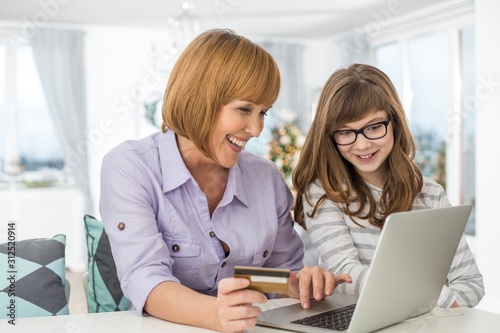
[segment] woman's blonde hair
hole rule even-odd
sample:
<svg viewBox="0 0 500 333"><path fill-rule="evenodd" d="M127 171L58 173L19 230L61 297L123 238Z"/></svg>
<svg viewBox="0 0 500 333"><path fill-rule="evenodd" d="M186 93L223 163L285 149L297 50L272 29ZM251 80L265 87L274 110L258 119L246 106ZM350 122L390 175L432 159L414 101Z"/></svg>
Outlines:
<svg viewBox="0 0 500 333"><path fill-rule="evenodd" d="M307 190L309 185L317 179L326 193L316 203L309 217L314 217L322 202L327 198L342 205L346 215L363 219L368 219L371 224L382 228L386 217L391 213L410 210L415 197L421 190L423 182L422 174L413 162L415 154L415 146L402 105L395 89L387 75L375 67L363 64L355 64L345 69L341 69L332 74L323 88L315 116L302 149L299 162L293 173L293 183L297 192L294 208L294 216L297 222L305 227L303 204L303 195L311 205ZM341 156L330 134L348 123L357 121L378 110L385 110L390 118L394 134L394 145L386 161L388 173L379 207L378 208L368 186L352 165ZM367 203L370 208L367 214L362 213ZM357 209L350 211L353 203L357 203Z"/></svg>
<svg viewBox="0 0 500 333"><path fill-rule="evenodd" d="M245 100L260 105L272 105L277 98L280 88L280 75L278 67L271 55L262 48L244 37L237 35L232 30L222 29L207 30L196 37L186 48L176 63L171 73L164 96L162 111L163 120L162 127L163 133L168 129L191 140L199 150L209 157L214 158L209 136L217 121L218 114L222 106L235 99Z"/></svg>

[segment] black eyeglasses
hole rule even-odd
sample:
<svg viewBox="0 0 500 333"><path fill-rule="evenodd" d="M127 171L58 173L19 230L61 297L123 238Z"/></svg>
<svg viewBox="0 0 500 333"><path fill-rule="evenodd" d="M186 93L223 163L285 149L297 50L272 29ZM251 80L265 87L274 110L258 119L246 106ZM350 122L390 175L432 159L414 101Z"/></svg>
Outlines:
<svg viewBox="0 0 500 333"><path fill-rule="evenodd" d="M379 122L368 125L357 130L342 130L334 131L331 135L336 144L343 146L350 145L354 143L357 139L358 134L363 134L363 136L370 140L374 140L379 139L383 137L387 134L387 128L391 120L390 117L385 121Z"/></svg>

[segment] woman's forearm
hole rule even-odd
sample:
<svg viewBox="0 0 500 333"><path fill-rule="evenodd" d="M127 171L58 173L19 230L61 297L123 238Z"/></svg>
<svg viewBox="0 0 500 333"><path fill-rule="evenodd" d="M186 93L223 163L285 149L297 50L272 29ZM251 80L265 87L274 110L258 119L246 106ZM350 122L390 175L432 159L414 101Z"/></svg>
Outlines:
<svg viewBox="0 0 500 333"><path fill-rule="evenodd" d="M216 298L211 296L200 294L176 282L163 282L156 286L151 292L146 301L144 309L150 315L173 322L199 327L220 331L220 323L217 309Z"/></svg>

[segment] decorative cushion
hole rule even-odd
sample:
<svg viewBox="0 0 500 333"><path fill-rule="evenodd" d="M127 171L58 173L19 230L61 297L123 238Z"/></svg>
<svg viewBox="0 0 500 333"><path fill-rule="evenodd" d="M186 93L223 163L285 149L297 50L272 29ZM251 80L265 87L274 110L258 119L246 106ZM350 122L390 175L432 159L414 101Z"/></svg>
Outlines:
<svg viewBox="0 0 500 333"><path fill-rule="evenodd" d="M88 254L88 274L87 295L88 309L90 313L101 312L106 312L126 310L130 310L130 303L128 299L124 297L117 275L115 263L112 255L108 237L104 230L104 226L102 222L89 215L84 215L84 221L86 229L86 234Z"/></svg>
<svg viewBox="0 0 500 333"><path fill-rule="evenodd" d="M66 285L65 270L65 250L66 236L61 234L50 238L29 239L15 242L15 244L9 243L0 244L0 261L2 269L0 271L0 319L12 319L26 317L65 315L69 314L69 310L65 290ZM15 250L15 263L7 260L12 259L12 250Z"/></svg>

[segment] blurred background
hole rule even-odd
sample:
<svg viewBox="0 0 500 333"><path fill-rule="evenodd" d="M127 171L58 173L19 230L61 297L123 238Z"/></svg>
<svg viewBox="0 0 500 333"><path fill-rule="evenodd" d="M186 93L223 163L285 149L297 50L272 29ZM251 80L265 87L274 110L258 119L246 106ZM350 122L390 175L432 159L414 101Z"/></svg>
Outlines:
<svg viewBox="0 0 500 333"><path fill-rule="evenodd" d="M498 42L500 3L493 0L383 0L334 1L265 0L194 0L187 2L172 0L3 0L0 4L0 241L6 237L8 221L15 221L18 239L52 236L59 233L67 234L67 267L74 272L86 271L86 252L82 217L85 213L98 217L100 163L105 153L124 140L141 138L158 130L161 123L161 99L171 68L187 43L200 32L212 28L229 28L261 45L275 57L282 74L282 89L261 136L248 145L246 149L275 161L288 181L309 127L322 86L335 70L358 61L379 67L389 75L400 95L418 146L417 162L423 173L442 184L454 205L469 203L474 207L466 231L469 243L485 278L486 296L479 307L500 313L500 271L498 264L500 225L497 215L495 189L500 187L498 172L499 158L495 148L500 141L493 130L500 121L500 69L497 61L500 57L500 47Z"/></svg>

